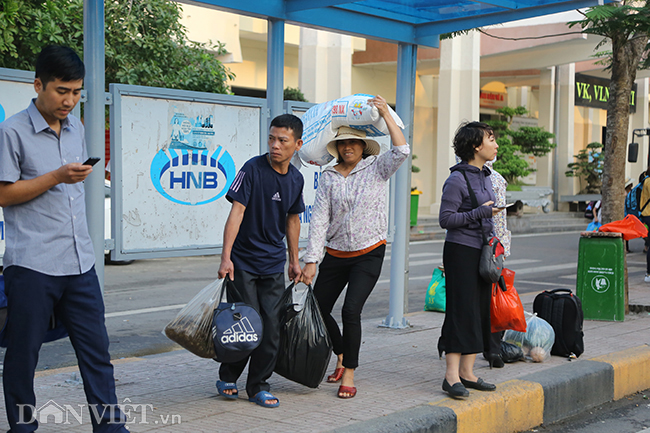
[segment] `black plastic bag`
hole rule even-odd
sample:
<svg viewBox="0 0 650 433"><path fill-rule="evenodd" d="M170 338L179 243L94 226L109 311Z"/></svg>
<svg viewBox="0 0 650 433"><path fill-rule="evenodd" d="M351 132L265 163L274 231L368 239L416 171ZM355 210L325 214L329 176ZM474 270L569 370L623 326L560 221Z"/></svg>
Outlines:
<svg viewBox="0 0 650 433"><path fill-rule="evenodd" d="M518 346L509 342L501 341L500 353L502 360L506 363L511 363L519 361L524 359L524 354L522 349Z"/></svg>
<svg viewBox="0 0 650 433"><path fill-rule="evenodd" d="M286 290L281 301L282 307L280 315L280 340L278 356L275 368L275 372L288 379L311 388L317 388L323 379L329 362L332 351L331 341L310 284L304 291L298 291L292 283Z"/></svg>

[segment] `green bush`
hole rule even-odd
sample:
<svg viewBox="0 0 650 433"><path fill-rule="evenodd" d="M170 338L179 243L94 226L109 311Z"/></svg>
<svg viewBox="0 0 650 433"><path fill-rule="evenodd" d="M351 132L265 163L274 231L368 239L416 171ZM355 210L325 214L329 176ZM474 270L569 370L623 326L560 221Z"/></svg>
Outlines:
<svg viewBox="0 0 650 433"><path fill-rule="evenodd" d="M288 87L284 89L284 97L283 95L284 100L291 100L295 101L308 102L303 93L297 88Z"/></svg>
<svg viewBox="0 0 650 433"><path fill-rule="evenodd" d="M583 180L587 185L581 189L580 194L596 194L601 193L602 187L602 176L604 161L604 154L602 151L602 144L597 142L589 143L586 148L579 151L578 155L574 155L576 161L567 165L570 170L565 172L566 177L578 177L582 186Z"/></svg>
<svg viewBox="0 0 650 433"><path fill-rule="evenodd" d="M486 121L494 130L497 137L496 141L499 146L497 159L493 166L506 180L510 184L515 184L519 178L527 176L534 171L523 157L527 154L532 154L539 157L548 153L557 145L549 141L555 136L540 127L522 127L515 131L510 128L514 117L528 114L526 107L521 106L516 108L506 107L496 110L501 115L503 119Z"/></svg>

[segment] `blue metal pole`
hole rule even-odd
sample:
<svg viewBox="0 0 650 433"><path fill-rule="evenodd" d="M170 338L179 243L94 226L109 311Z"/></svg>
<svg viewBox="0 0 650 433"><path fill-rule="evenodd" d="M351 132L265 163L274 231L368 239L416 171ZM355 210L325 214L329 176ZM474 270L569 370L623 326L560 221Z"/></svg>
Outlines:
<svg viewBox="0 0 650 433"><path fill-rule="evenodd" d="M267 101L270 112L270 120L283 113L284 63L284 20L269 19L268 23L267 54Z"/></svg>
<svg viewBox="0 0 650 433"><path fill-rule="evenodd" d="M411 156L400 168L395 175L395 234L391 252L391 257L389 311L387 318L383 321L384 326L392 328L403 328L410 325L404 316L408 291L409 222L410 202ZM417 55L417 46L412 44L400 43L398 47L396 103L396 111L406 125L404 135L411 146L413 141L414 98Z"/></svg>
<svg viewBox="0 0 650 433"><path fill-rule="evenodd" d="M105 109L104 12L104 2L96 0L84 0L84 61L86 69L84 84L87 95L87 99L84 105L84 115L85 135L88 155L101 158L91 174L85 181L86 201L86 207L89 231L94 247L96 261L95 267L103 293L104 281L104 179L105 155Z"/></svg>

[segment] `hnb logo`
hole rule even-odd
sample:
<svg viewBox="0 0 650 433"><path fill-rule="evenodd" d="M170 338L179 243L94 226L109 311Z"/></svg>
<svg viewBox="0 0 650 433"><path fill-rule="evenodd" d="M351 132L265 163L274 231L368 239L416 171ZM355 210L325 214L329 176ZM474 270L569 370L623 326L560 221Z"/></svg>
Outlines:
<svg viewBox="0 0 650 433"><path fill-rule="evenodd" d="M242 342L254 342L258 341L258 336L247 317L243 317L240 321L236 323L224 332L220 340L224 344Z"/></svg>
<svg viewBox="0 0 650 433"><path fill-rule="evenodd" d="M214 201L226 194L236 175L236 170L234 162L230 154L220 146L210 155L208 149L200 150L174 149L160 150L155 156L151 164L150 173L151 179L155 188L162 196L175 203L186 205L203 205Z"/></svg>

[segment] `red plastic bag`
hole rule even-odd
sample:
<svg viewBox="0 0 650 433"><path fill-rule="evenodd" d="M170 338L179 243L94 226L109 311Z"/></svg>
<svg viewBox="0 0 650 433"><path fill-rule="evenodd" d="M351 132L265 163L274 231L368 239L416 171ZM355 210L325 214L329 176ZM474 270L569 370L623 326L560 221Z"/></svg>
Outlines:
<svg viewBox="0 0 650 433"><path fill-rule="evenodd" d="M515 272L504 267L499 281L493 285L491 301L491 333L507 330L514 330L520 332L526 332L526 323L523 306L514 285L514 280Z"/></svg>
<svg viewBox="0 0 650 433"><path fill-rule="evenodd" d="M599 229L600 232L618 232L623 234L623 237L626 241L637 238L643 238L648 236L648 229L636 216L629 214L622 220L616 221L603 225Z"/></svg>

